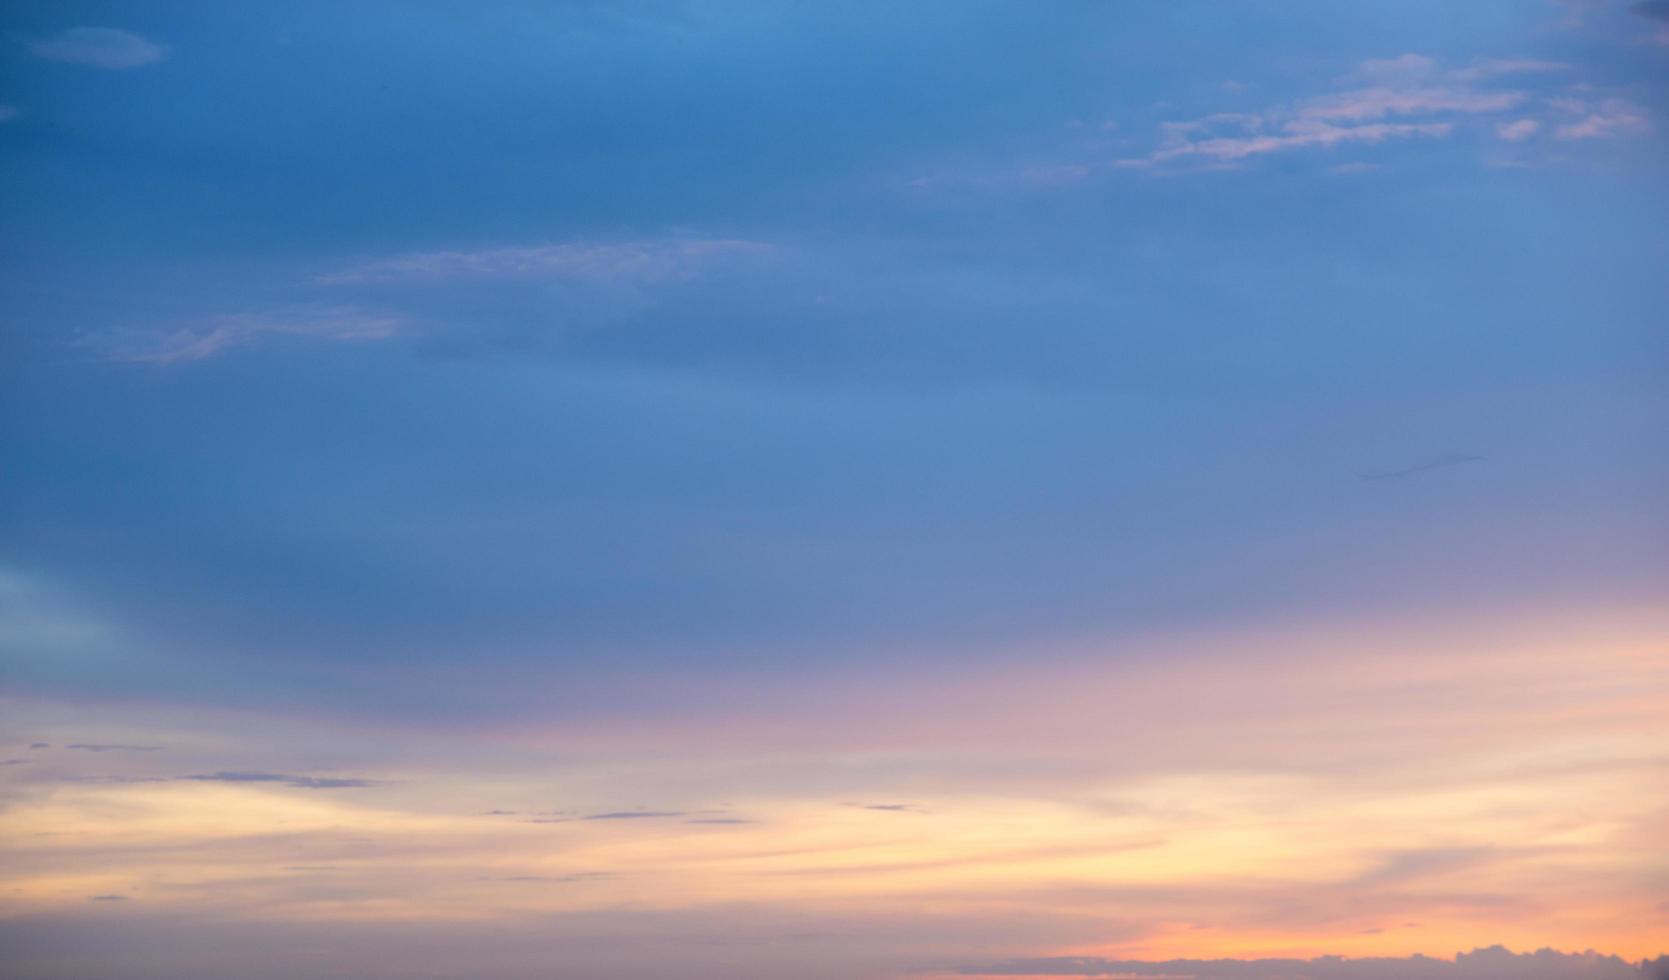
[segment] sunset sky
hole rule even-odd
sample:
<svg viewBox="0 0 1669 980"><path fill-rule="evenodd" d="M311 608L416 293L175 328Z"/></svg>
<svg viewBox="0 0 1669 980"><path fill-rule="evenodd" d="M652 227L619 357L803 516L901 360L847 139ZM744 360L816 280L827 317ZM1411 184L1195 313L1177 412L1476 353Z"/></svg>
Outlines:
<svg viewBox="0 0 1669 980"><path fill-rule="evenodd" d="M12 2L0 19L0 975L27 980L935 980L963 976L1293 977L1291 964L1164 965L1169 960L1392 957L1373 978L1647 978L1610 959L1454 954L1492 945L1646 958L1669 952L1669 25L1667 0L1117 0L1041 2ZM1369 977L1327 960L1304 977Z"/></svg>

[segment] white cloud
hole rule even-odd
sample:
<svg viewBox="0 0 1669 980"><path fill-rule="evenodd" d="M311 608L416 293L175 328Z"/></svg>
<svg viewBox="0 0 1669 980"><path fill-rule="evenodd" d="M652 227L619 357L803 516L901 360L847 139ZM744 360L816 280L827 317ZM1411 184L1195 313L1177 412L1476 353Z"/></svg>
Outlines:
<svg viewBox="0 0 1669 980"><path fill-rule="evenodd" d="M1512 142L1518 142L1528 139L1536 134L1542 127L1541 123L1533 119L1526 118L1502 123L1496 126L1497 135L1502 139Z"/></svg>
<svg viewBox="0 0 1669 980"><path fill-rule="evenodd" d="M273 336L303 337L338 342L366 342L394 337L404 324L399 317L347 307L330 307L219 315L175 329L129 333L106 345L113 360L164 365L204 360Z"/></svg>
<svg viewBox="0 0 1669 980"><path fill-rule="evenodd" d="M1453 129L1449 123L1375 123L1353 126L1338 126L1315 118L1288 121L1279 132L1174 139L1156 150L1146 162L1162 162L1188 156L1197 156L1225 162L1239 161L1253 156L1306 147L1328 147L1346 143L1377 143L1392 139L1447 136Z"/></svg>
<svg viewBox="0 0 1669 980"><path fill-rule="evenodd" d="M319 277L320 283L333 284L444 281L475 279L566 279L602 282L665 282L688 278L710 264L727 258L768 253L773 246L747 240L690 238L613 243L582 243L417 252L370 261Z"/></svg>
<svg viewBox="0 0 1669 980"><path fill-rule="evenodd" d="M1565 111L1578 114L1580 118L1558 126L1554 132L1554 138L1569 141L1611 137L1647 131L1651 126L1643 108L1623 100L1610 99L1595 105L1589 105L1578 100L1560 100L1555 107Z"/></svg>
<svg viewBox="0 0 1669 980"><path fill-rule="evenodd" d="M33 53L45 59L113 70L136 68L161 61L167 54L166 48L133 33L113 28L76 27L52 38L36 41L30 46Z"/></svg>

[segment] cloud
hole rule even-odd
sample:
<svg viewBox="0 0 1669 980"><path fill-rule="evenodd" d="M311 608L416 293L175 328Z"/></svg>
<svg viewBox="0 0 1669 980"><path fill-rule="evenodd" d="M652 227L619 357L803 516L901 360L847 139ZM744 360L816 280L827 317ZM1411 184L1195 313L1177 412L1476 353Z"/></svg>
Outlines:
<svg viewBox="0 0 1669 980"><path fill-rule="evenodd" d="M161 746L154 746L116 743L74 743L64 746L68 749L99 753L106 752L148 752L160 750Z"/></svg>
<svg viewBox="0 0 1669 980"><path fill-rule="evenodd" d="M1177 980L1288 980L1297 976L1310 980L1549 980L1657 980L1669 976L1669 957L1636 964L1594 952L1564 953L1549 949L1517 955L1499 945L1459 954L1451 961L1420 955L1398 958L1353 958L1327 956L1309 959L1125 961L1091 957L1043 957L961 967L958 972L967 976L1050 976L1150 978Z"/></svg>
<svg viewBox="0 0 1669 980"><path fill-rule="evenodd" d="M1157 149L1145 162L1158 163L1191 156L1203 157L1222 162L1234 162L1265 154L1306 147L1328 147L1349 143L1377 144L1388 140L1421 136L1440 137L1449 135L1453 127L1447 123L1397 124L1381 123L1343 127L1313 120L1300 120L1286 123L1282 131L1274 134L1228 135L1175 139Z"/></svg>
<svg viewBox="0 0 1669 980"><path fill-rule="evenodd" d="M1544 74L1571 71L1573 66L1563 62L1520 58L1522 59L1494 59L1479 61L1467 68L1453 71L1451 77L1464 80L1474 80L1516 74Z"/></svg>
<svg viewBox="0 0 1669 980"><path fill-rule="evenodd" d="M634 811L618 811L598 813L585 816L583 820L615 820L653 818L668 818L685 816L685 811L658 811L636 810Z"/></svg>
<svg viewBox="0 0 1669 980"><path fill-rule="evenodd" d="M239 313L210 317L198 323L170 330L129 333L106 339L105 344L114 360L161 365L200 361L277 336L299 337L338 342L363 342L381 340L395 336L405 324L401 317L347 306L294 308L262 313Z"/></svg>
<svg viewBox="0 0 1669 980"><path fill-rule="evenodd" d="M1161 124L1161 143L1145 157L1119 161L1122 166L1153 166L1184 159L1198 159L1229 166L1262 155L1308 148L1329 148L1348 144L1371 145L1396 140L1446 137L1454 133L1456 117L1493 115L1521 107L1530 97L1519 90L1482 88L1474 83L1505 75L1563 70L1563 64L1527 59L1504 59L1480 62L1462 70L1444 71L1435 58L1411 53L1392 58L1366 60L1342 80L1353 87L1256 112L1211 114L1194 120Z"/></svg>
<svg viewBox="0 0 1669 980"><path fill-rule="evenodd" d="M1465 88L1440 86L1415 88L1375 87L1353 90L1313 101L1300 109L1298 115L1304 119L1357 122L1383 119L1388 117L1446 113L1484 114L1512 109L1526 101L1524 93L1514 91L1494 92L1476 91Z"/></svg>
<svg viewBox="0 0 1669 980"><path fill-rule="evenodd" d="M53 38L36 41L31 46L32 53L44 59L113 70L137 68L161 61L168 53L166 48L133 33L113 28L76 27Z"/></svg>
<svg viewBox="0 0 1669 980"><path fill-rule="evenodd" d="M1429 76L1437 71L1438 63L1434 58L1414 53L1406 53L1396 57L1384 59L1368 59L1361 62L1353 73L1355 77L1377 80L1401 80Z"/></svg>
<svg viewBox="0 0 1669 980"><path fill-rule="evenodd" d="M1552 125L1535 115L1549 107L1570 117L1553 132L1559 140L1580 140L1644 131L1649 125L1644 110L1626 101L1612 98L1591 106L1579 99L1545 100L1529 91L1491 86L1492 82L1514 76L1559 74L1573 69L1564 62L1525 58L1481 59L1464 68L1444 69L1435 58L1411 53L1392 58L1366 60L1340 80L1345 89L1250 113L1212 114L1194 120L1162 123L1160 144L1146 156L1117 162L1122 167L1151 167L1182 160L1204 161L1221 169L1261 155L1311 148L1324 149L1348 144L1369 145L1408 139L1449 137L1468 119L1515 113L1520 118L1495 120L1495 135L1512 143L1526 140Z"/></svg>
<svg viewBox="0 0 1669 980"><path fill-rule="evenodd" d="M1498 124L1496 128L1497 135L1502 139L1513 142L1519 142L1527 139L1539 132L1542 127L1540 122L1533 119L1526 118Z"/></svg>
<svg viewBox="0 0 1669 980"><path fill-rule="evenodd" d="M374 781L355 778L313 777L257 772L222 771L213 773L179 777L185 780L236 783L278 783L295 788L320 789L361 788L374 785Z"/></svg>
<svg viewBox="0 0 1669 980"><path fill-rule="evenodd" d="M14 106L6 104L0 104L0 123L8 122L21 116L21 111Z"/></svg>
<svg viewBox="0 0 1669 980"><path fill-rule="evenodd" d="M50 743L42 742L33 742L28 747L29 749L34 750L45 749L50 748Z"/></svg>
<svg viewBox="0 0 1669 980"><path fill-rule="evenodd" d="M128 896L117 894L104 894L89 897L89 901L103 902L126 901Z"/></svg>
<svg viewBox="0 0 1669 980"><path fill-rule="evenodd" d="M712 263L729 258L768 253L773 247L764 243L734 239L686 238L615 243L576 243L416 252L370 261L318 277L320 283L331 284L426 282L491 279L568 279L601 282L662 282L686 279Z"/></svg>
<svg viewBox="0 0 1669 980"><path fill-rule="evenodd" d="M1609 99L1593 105L1576 99L1563 99L1556 102L1555 107L1580 116L1575 120L1558 126L1553 134L1556 139L1572 141L1614 137L1644 132L1650 128L1649 120L1641 107L1622 99Z"/></svg>
<svg viewBox="0 0 1669 980"><path fill-rule="evenodd" d="M1384 855L1377 866L1354 879L1353 884L1380 887L1428 878L1432 876L1479 866L1502 857L1502 852L1495 848L1484 846L1418 848L1391 852Z"/></svg>
<svg viewBox="0 0 1669 980"><path fill-rule="evenodd" d="M481 879L491 881L520 882L543 882L568 883L609 879L616 876L610 872L580 872L560 875L516 875Z"/></svg>

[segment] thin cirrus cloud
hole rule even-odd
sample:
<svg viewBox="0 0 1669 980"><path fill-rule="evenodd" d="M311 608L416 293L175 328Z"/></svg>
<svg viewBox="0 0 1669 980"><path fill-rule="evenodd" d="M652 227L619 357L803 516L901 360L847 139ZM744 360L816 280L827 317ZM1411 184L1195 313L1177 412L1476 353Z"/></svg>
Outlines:
<svg viewBox="0 0 1669 980"><path fill-rule="evenodd" d="M567 279L603 282L665 282L686 279L725 259L766 254L774 249L770 244L748 240L713 238L684 238L613 243L573 242L541 245L413 252L369 261L323 275L316 280L323 284L414 283L486 279Z"/></svg>
<svg viewBox="0 0 1669 980"><path fill-rule="evenodd" d="M160 62L169 54L167 48L131 32L113 28L93 27L75 27L56 36L36 41L30 46L33 53L43 59L110 70L132 69Z"/></svg>
<svg viewBox="0 0 1669 980"><path fill-rule="evenodd" d="M323 286L375 286L412 287L480 283L563 281L602 291L599 295L633 306L644 289L690 281L740 260L776 253L776 246L758 241L724 238L668 238L611 243L586 242L414 252L374 259L317 276L313 283ZM117 331L99 336L97 343L111 360L162 366L199 362L282 337L335 342L385 341L407 331L411 320L402 314L350 305L303 305L264 311L214 315L172 328Z"/></svg>
<svg viewBox="0 0 1669 980"><path fill-rule="evenodd" d="M243 313L219 315L173 329L133 331L102 338L101 344L113 360L164 366L201 361L275 337L300 337L339 342L363 342L390 339L401 330L405 322L398 316L346 306L315 308L296 308L260 313Z"/></svg>
<svg viewBox="0 0 1669 980"><path fill-rule="evenodd" d="M1492 83L1518 76L1558 76L1572 69L1562 62L1523 58L1483 60L1459 69L1444 69L1436 59L1415 53L1391 58L1366 60L1340 81L1348 86L1339 91L1253 112L1211 114L1194 120L1162 123L1160 144L1145 156L1117 161L1123 167L1154 167L1184 160L1231 167L1256 156L1309 148L1326 149L1350 144L1367 145L1421 138L1440 139L1454 135L1465 120L1495 118L1494 133L1505 142L1524 142L1550 125L1532 114L1541 107L1568 118L1553 131L1557 139L1570 140L1644 132L1648 124L1643 110L1621 99L1604 99L1592 106L1574 99L1543 100L1525 89L1496 87ZM1499 119L1510 112L1518 118Z"/></svg>

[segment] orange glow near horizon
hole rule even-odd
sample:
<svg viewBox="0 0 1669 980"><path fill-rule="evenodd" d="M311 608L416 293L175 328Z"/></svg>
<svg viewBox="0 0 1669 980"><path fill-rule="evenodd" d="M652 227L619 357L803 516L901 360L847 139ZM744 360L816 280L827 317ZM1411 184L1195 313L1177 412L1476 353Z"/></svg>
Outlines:
<svg viewBox="0 0 1669 980"><path fill-rule="evenodd" d="M1339 636L1269 637L1262 656L1142 658L1019 675L999 670L869 699L824 690L816 702L690 724L676 751L646 752L637 738L591 740L591 757L526 748L526 731L505 733L521 754L514 771L481 766L507 744L489 732L475 757L444 734L404 745L367 786L319 790L248 778L215 761L219 753L246 750L235 731L186 733L112 727L112 739L184 746L185 761L160 752L85 754L57 781L15 779L4 824L7 879L0 906L9 916L86 908L89 896L123 895L123 912L214 909L219 916L298 922L470 922L631 906L664 912L770 906L807 917L932 914L990 926L990 947L1007 955L1089 955L1131 959L1451 953L1482 945L1599 949L1637 959L1663 952L1665 910L1654 887L1669 869L1669 794L1664 793L1669 677L1650 617L1603 648L1577 632L1460 636L1448 649L1385 634L1344 662L1321 657ZM780 712L797 713L805 741L736 749L736 729L773 727ZM1004 936L1003 921L1043 911L1067 925L1052 943ZM991 705L975 726L958 724L979 703Z"/></svg>

